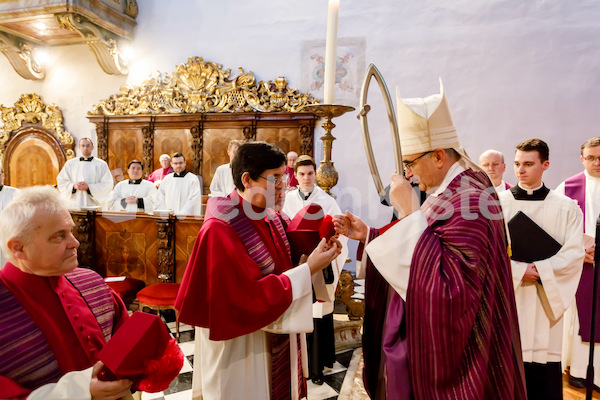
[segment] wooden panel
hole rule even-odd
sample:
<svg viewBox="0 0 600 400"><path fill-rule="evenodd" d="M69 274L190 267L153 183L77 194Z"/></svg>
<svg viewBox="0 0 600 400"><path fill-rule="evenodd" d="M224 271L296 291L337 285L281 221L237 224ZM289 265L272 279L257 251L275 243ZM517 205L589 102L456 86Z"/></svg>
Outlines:
<svg viewBox="0 0 600 400"><path fill-rule="evenodd" d="M302 154L300 150L301 146L301 142L297 127L285 127L281 128L275 127L259 127L257 129L257 140L264 141L275 144L287 154L287 152L292 151Z"/></svg>
<svg viewBox="0 0 600 400"><path fill-rule="evenodd" d="M217 167L223 164L229 163L229 157L227 153L227 149L230 141L235 139L240 140L244 138L240 127L224 128L211 128L204 128L203 151L203 162L202 173L205 184L205 193L209 193L209 187Z"/></svg>
<svg viewBox="0 0 600 400"><path fill-rule="evenodd" d="M175 253L176 264L175 269L175 282L181 282L196 238L204 220L202 219L187 218L176 222L175 237L176 244Z"/></svg>
<svg viewBox="0 0 600 400"><path fill-rule="evenodd" d="M108 148L108 164L111 171L120 168L124 176L128 179L127 172L127 164L133 159L143 160L143 138L142 131L138 129L115 129L111 131Z"/></svg>
<svg viewBox="0 0 600 400"><path fill-rule="evenodd" d="M96 216L95 223L95 245L97 267L99 271L105 269L107 276L125 276L143 280L147 285L158 282L157 269L157 231L155 218L142 214L116 213L103 212L101 216Z"/></svg>
<svg viewBox="0 0 600 400"><path fill-rule="evenodd" d="M10 173L9 179L10 185L21 188L29 186L40 185L56 185L56 178L59 172L59 161L54 149L46 141L32 137L19 143L12 152L8 170Z"/></svg>
<svg viewBox="0 0 600 400"><path fill-rule="evenodd" d="M157 127L154 133L154 161L155 169L159 167L159 159L160 155L165 153L171 155L175 152L179 152L183 153L186 159L186 169L191 170L192 166L191 162L192 154L190 143L192 138L189 129L175 128L167 129Z"/></svg>

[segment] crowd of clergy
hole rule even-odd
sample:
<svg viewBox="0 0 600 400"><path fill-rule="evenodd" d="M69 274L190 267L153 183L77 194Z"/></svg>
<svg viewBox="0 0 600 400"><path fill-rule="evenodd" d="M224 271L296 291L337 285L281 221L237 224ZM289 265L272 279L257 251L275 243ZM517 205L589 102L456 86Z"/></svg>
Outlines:
<svg viewBox="0 0 600 400"><path fill-rule="evenodd" d="M392 175L387 197L398 218L380 229L368 226L360 217L341 209L335 200L315 183L316 163L310 156L287 153L269 143L231 140L227 150L230 162L215 169L203 222L190 257L176 302L179 320L196 326L192 397L208 399L301 399L307 397L306 378L321 385L324 370L335 362L332 314L339 274L348 256L347 240L358 240L357 277L365 279L365 309L363 343L365 388L372 399L562 399L562 375L567 371L570 385L584 387L590 348L592 320L596 216L600 213L600 137L591 138L580 145L582 172L568 178L553 190L543 184L543 174L550 168L550 149L542 139L525 139L515 147L513 165L517 185L505 183L506 156L494 149L486 150L475 163L460 144L444 91L423 99L398 99L398 117L404 169ZM187 170L183 153L160 155L160 167L145 180L142 162L134 159L127 166L128 179L116 183L107 163L93 156L93 140L82 137L77 145L81 156L67 161L57 177L57 190L37 187L20 190L3 185L4 174L0 172L0 240L3 256L0 272L0 307L11 311L0 314L0 398L121 398L137 385L134 378L124 376L102 377L105 366L96 355L128 318L124 304L95 272L77 268L77 242L71 233L73 222L68 210L104 210L202 216L202 178ZM314 206L330 219L337 235L314 242L305 256L296 258L290 228ZM600 350L595 352L593 385L600 386ZM48 312L35 305L43 303Z"/></svg>

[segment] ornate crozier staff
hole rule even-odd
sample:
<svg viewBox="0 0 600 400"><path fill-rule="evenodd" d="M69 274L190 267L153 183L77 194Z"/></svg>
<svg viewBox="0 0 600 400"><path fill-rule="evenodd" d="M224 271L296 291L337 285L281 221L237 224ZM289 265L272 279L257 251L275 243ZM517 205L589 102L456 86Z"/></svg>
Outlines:
<svg viewBox="0 0 600 400"><path fill-rule="evenodd" d="M398 125L391 98L386 84L381 74L375 65L372 62L367 69L362 85L361 91L360 110L357 116L361 122L364 146L368 162L375 185L380 196L385 196L386 192L381 180L373 153L368 127L367 114L371 108L366 102L371 78L374 77L378 83L381 91L384 97L392 135L394 150L396 169L397 173L402 173L403 169L401 147L398 129Z"/></svg>

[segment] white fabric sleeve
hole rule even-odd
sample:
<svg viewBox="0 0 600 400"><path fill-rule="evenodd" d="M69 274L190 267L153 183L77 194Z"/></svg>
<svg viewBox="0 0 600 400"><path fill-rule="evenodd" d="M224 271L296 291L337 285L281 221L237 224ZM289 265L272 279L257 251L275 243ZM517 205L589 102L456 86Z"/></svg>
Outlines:
<svg viewBox="0 0 600 400"><path fill-rule="evenodd" d="M202 206L197 204L202 201L202 187L199 175L194 175L194 181L190 181L190 189L186 200L184 204L180 209L178 214L185 215L199 215L201 207Z"/></svg>
<svg viewBox="0 0 600 400"><path fill-rule="evenodd" d="M513 285L514 291L518 288L522 281L524 275L526 271L528 263L524 262L516 261L511 260L511 266Z"/></svg>
<svg viewBox="0 0 600 400"><path fill-rule="evenodd" d="M405 301L410 271L410 267L415 247L421 236L428 226L427 221L422 211L419 210L409 215L398 222L384 233L376 238L365 246L365 250L374 265L384 278Z"/></svg>
<svg viewBox="0 0 600 400"><path fill-rule="evenodd" d="M310 269L307 263L304 263L283 273L290 279L292 290L292 302L286 311L275 321L262 329L273 333L292 333L313 332L312 305L312 286Z"/></svg>
<svg viewBox="0 0 600 400"><path fill-rule="evenodd" d="M97 173L99 178L98 182L91 183L87 182L91 194L101 206L105 204L110 193L113 188L114 182L113 177L108 167L108 165L103 163L97 169Z"/></svg>
<svg viewBox="0 0 600 400"><path fill-rule="evenodd" d="M57 176L57 186L59 190L70 198L72 194L73 187L76 182L71 178L69 173L70 163L65 163L62 169Z"/></svg>
<svg viewBox="0 0 600 400"><path fill-rule="evenodd" d="M583 219L581 210L573 203L574 209L571 213L565 228L568 233L564 236L567 238L558 253L547 259L534 262L540 276L544 293L550 306L555 321L561 318L573 300L579 283L583 267L583 261L585 253L583 245Z"/></svg>
<svg viewBox="0 0 600 400"><path fill-rule="evenodd" d="M32 392L26 399L30 400L86 400L91 399L90 386L93 366L85 370L69 372L59 379L59 381L55 383L45 385Z"/></svg>

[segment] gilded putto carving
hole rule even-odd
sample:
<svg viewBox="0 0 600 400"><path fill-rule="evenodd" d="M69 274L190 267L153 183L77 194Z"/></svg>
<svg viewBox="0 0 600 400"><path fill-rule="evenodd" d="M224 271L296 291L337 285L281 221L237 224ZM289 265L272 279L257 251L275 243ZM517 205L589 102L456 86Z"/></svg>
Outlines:
<svg viewBox="0 0 600 400"><path fill-rule="evenodd" d="M230 69L224 70L220 64L205 61L200 57L191 57L186 64L180 64L171 75L158 72L138 86L124 86L115 94L95 105L89 114L96 115L176 114L180 113L261 112L299 112L307 105L319 102L308 94L302 94L296 89L288 88L288 81L283 76L269 82L261 81L257 83L253 72L245 72L240 67L238 76L232 77Z"/></svg>

